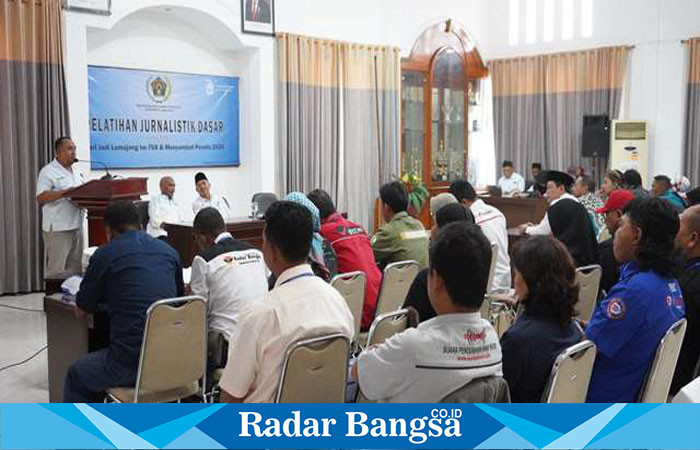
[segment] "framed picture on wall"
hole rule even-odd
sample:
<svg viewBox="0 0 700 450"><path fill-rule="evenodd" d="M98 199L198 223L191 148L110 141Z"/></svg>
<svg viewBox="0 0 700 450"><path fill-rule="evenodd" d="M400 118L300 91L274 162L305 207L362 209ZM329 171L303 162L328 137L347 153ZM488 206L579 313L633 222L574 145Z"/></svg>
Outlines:
<svg viewBox="0 0 700 450"><path fill-rule="evenodd" d="M275 32L275 11L274 0L241 0L242 32L247 33L274 36Z"/></svg>

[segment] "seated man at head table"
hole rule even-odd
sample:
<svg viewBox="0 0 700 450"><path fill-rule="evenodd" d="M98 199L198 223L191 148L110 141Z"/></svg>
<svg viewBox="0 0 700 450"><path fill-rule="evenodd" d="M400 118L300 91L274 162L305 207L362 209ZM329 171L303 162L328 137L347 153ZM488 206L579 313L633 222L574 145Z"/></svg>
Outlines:
<svg viewBox="0 0 700 450"><path fill-rule="evenodd" d="M512 196L515 194L525 192L525 180L519 173L515 172L513 161L504 160L502 164L502 170L503 176L498 179L498 186L501 188L503 196Z"/></svg>
<svg viewBox="0 0 700 450"><path fill-rule="evenodd" d="M194 219L193 232L200 253L193 258L190 286L193 294L201 296L207 300L209 332L209 352L210 374L214 368L225 366L227 344L234 330L241 311L253 301L261 298L268 293L266 270L262 252L245 242L237 240L228 232L221 214L214 208L208 207L199 211Z"/></svg>
<svg viewBox="0 0 700 450"><path fill-rule="evenodd" d="M109 319L110 335L110 344L108 348L90 353L71 363L66 377L64 389L64 403L81 403L102 402L106 388L135 385L147 310L156 301L183 295L184 288L182 270L179 255L171 246L140 231L140 219L136 206L132 202L121 201L110 205L105 212L106 233L109 243L98 248L91 258L76 297L75 313L79 316L105 310Z"/></svg>
<svg viewBox="0 0 700 450"><path fill-rule="evenodd" d="M312 215L303 205L290 201L279 201L272 204L266 212L263 236L263 254L266 263L276 278L274 288L261 299L253 302L240 315L230 340L228 361L220 382L222 402L274 402L281 371L281 367L287 348L296 341L327 334L341 333L350 339L354 333L354 319L345 300L339 292L314 274L307 260L313 233Z"/></svg>
<svg viewBox="0 0 700 450"><path fill-rule="evenodd" d="M428 236L421 222L407 214L408 202L408 194L403 184L397 180L383 185L380 189L380 197L382 204L382 213L385 223L372 238L371 242L376 261L383 268L391 263L409 260L417 261L421 269L428 267Z"/></svg>
<svg viewBox="0 0 700 450"><path fill-rule="evenodd" d="M435 242L431 245L430 266L427 285L430 302L438 316L420 323L417 328L410 328L389 338L381 344L369 348L361 353L351 371L365 397L371 400L396 403L411 402L436 403L477 378L502 375L501 350L496 332L490 322L481 318L480 310L487 288L491 251L489 242L478 227L465 221L459 221L440 228Z"/></svg>
<svg viewBox="0 0 700 450"><path fill-rule="evenodd" d="M225 197L211 192L211 186L209 180L203 172L198 172L195 176L195 185L198 196L194 201L192 206L193 212L195 215L202 209L206 207L214 207L220 212L225 221L231 217L231 211L229 203Z"/></svg>
<svg viewBox="0 0 700 450"><path fill-rule="evenodd" d="M162 227L165 222L176 223L181 222L183 218L178 205L174 199L175 187L175 182L173 178L169 176L165 176L161 178L159 185L161 193L152 197L149 202L149 221L147 227L148 234L155 238L167 238L167 232Z"/></svg>

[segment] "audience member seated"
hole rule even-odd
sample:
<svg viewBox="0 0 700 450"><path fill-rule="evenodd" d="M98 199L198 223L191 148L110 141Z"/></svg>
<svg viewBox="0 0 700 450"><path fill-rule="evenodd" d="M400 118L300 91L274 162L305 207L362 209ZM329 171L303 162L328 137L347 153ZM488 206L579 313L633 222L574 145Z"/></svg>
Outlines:
<svg viewBox="0 0 700 450"><path fill-rule="evenodd" d="M598 352L588 393L588 402L615 402L626 403L635 402L649 369L659 343L671 325L684 316L684 306L680 287L674 276L678 268L674 246L674 240L679 228L678 216L670 204L657 198L631 200L624 211L621 224L614 237L614 257L622 264L619 283L614 286L603 301L598 304L586 329L586 336L596 344Z"/></svg>
<svg viewBox="0 0 700 450"><path fill-rule="evenodd" d="M108 244L97 249L91 258L76 298L75 313L80 317L99 311L106 311L109 320L110 336L110 347L86 355L71 363L66 376L63 401L67 403L102 402L106 389L119 386L133 386L136 380L147 309L157 300L182 296L184 289L182 271L179 255L171 246L142 232L138 211L133 203L123 201L109 205L105 212L105 225Z"/></svg>
<svg viewBox="0 0 700 450"><path fill-rule="evenodd" d="M684 262L684 269L679 278L680 285L685 305L688 324L678 361L670 393L675 395L681 388L693 380L694 371L700 361L700 204L687 209L680 217L680 227L676 240L676 245L680 249Z"/></svg>
<svg viewBox="0 0 700 450"><path fill-rule="evenodd" d="M530 235L552 235L564 243L574 259L576 266L584 266L598 262L597 247L597 242L592 222L585 208L569 192L573 179L569 174L556 171L550 171L546 173L547 183L547 195L550 205L542 221L538 225L526 224L520 226L521 230Z"/></svg>
<svg viewBox="0 0 700 450"><path fill-rule="evenodd" d="M622 189L624 183L623 178L623 174L618 170L611 170L606 173L603 184L601 188L600 197L604 202L614 190Z"/></svg>
<svg viewBox="0 0 700 450"><path fill-rule="evenodd" d="M507 160L502 162L502 170L503 176L499 178L498 185L501 189L503 196L511 196L517 193L521 193L525 191L525 180L519 173L515 172L513 162Z"/></svg>
<svg viewBox="0 0 700 450"><path fill-rule="evenodd" d="M307 260L313 237L313 219L307 208L294 202L279 201L272 204L266 212L263 236L263 253L265 261L277 280L273 289L261 300L253 302L241 313L231 338L228 361L220 382L223 402L270 402L274 401L285 353L289 346L299 340L332 333L342 333L350 339L354 333L354 319L343 297L332 287L314 274Z"/></svg>
<svg viewBox="0 0 700 450"><path fill-rule="evenodd" d="M311 267L316 275L329 282L337 272L337 258L331 246L323 237L320 233L321 229L321 221L318 208L302 192L291 192L285 196L284 200L295 202L305 207L312 214L313 232L313 237L310 250L308 257Z"/></svg>
<svg viewBox="0 0 700 450"><path fill-rule="evenodd" d="M573 260L566 248L560 241L548 236L538 236L521 242L516 246L513 261L515 272L515 291L523 312L501 338L504 376L509 385L512 402L536 403L540 401L555 359L564 349L579 342L583 336L579 328L573 320L579 290Z"/></svg>
<svg viewBox="0 0 700 450"><path fill-rule="evenodd" d="M382 268L393 262L412 260L417 261L421 268L426 268L428 264L428 237L422 224L416 219L408 215L406 211L408 206L408 194L403 184L397 180L383 185L380 190L380 197L382 204L382 213L385 223L371 239L373 251L377 262Z"/></svg>
<svg viewBox="0 0 700 450"><path fill-rule="evenodd" d="M363 330L368 329L374 319L378 294L382 278L382 272L378 269L367 233L360 225L346 219L338 212L329 194L321 189L317 189L308 194L308 198L318 208L321 219L321 235L329 242L336 254L338 272L343 273L358 271L364 272L367 282L363 307L361 326Z"/></svg>
<svg viewBox="0 0 700 450"><path fill-rule="evenodd" d="M598 245L599 264L602 270L602 275L600 285L600 292L609 292L612 287L619 281L619 264L615 258L613 250L613 238L620 225L624 209L631 200L635 198L634 194L628 190L616 190L611 194L603 207L596 209L596 212L604 215L606 227L611 237Z"/></svg>
<svg viewBox="0 0 700 450"><path fill-rule="evenodd" d="M697 187L687 192L686 197L689 208L691 206L699 205L700 203L700 187Z"/></svg>
<svg viewBox="0 0 700 450"><path fill-rule="evenodd" d="M411 286L407 294L403 307L412 307L416 309L419 315L419 321L425 321L431 319L437 315L431 304L429 299L427 282L429 269L423 269L418 273ZM431 230L431 242L436 240L438 230L450 223L461 221L465 221L470 224L474 224L474 217L468 209L459 204L448 204L437 211L435 218L437 226Z"/></svg>
<svg viewBox="0 0 700 450"><path fill-rule="evenodd" d="M494 272L494 283L491 289L511 289L511 278L510 257L508 251L508 245L507 220L501 211L479 199L473 186L467 180L457 180L451 184L450 191L458 201L467 207L473 215L476 223L490 242L498 246L498 255ZM536 167L533 163L533 174Z"/></svg>
<svg viewBox="0 0 700 450"><path fill-rule="evenodd" d="M596 235L605 228L605 219L603 215L595 212L596 210L602 207L603 203L596 193L596 186L594 180L587 176L582 176L577 178L573 188L573 194L586 209L594 225Z"/></svg>
<svg viewBox="0 0 700 450"><path fill-rule="evenodd" d="M430 213L432 217L435 217L436 212L443 207L450 204L454 204L458 203L458 202L454 195L450 193L442 193L430 198Z"/></svg>
<svg viewBox="0 0 700 450"><path fill-rule="evenodd" d="M163 224L167 222L174 223L179 223L182 219L179 206L173 197L175 190L175 182L173 178L169 176L161 177L159 186L161 193L151 197L148 207L149 219L147 230L148 234L155 238L163 238L167 237L167 233L163 228Z"/></svg>
<svg viewBox="0 0 700 450"><path fill-rule="evenodd" d="M638 171L633 169L629 169L623 173L623 184L625 189L629 190L633 193L635 198L649 198L651 195L647 190L643 188L642 183L642 179L641 175Z"/></svg>
<svg viewBox="0 0 700 450"><path fill-rule="evenodd" d="M199 211L194 220L193 229L195 240L201 252L193 258L190 287L193 294L201 296L207 300L209 332L210 368L222 367L225 363L226 345L219 347L219 343L228 342L235 328L239 314L250 302L262 298L267 292L267 285L266 269L261 251L242 241L236 240L226 229L224 219L216 208L208 207ZM218 335L222 335L224 341L220 340Z"/></svg>
<svg viewBox="0 0 700 450"><path fill-rule="evenodd" d="M193 212L195 215L202 209L208 207L213 207L219 211L225 221L229 219L231 215L231 211L229 203L225 197L211 192L211 186L206 176L203 172L198 172L195 176L195 185L198 196L194 201L192 206Z"/></svg>
<svg viewBox="0 0 700 450"><path fill-rule="evenodd" d="M389 338L382 344L370 348L361 353L352 370L352 376L358 381L360 389L368 399L386 402L438 402L447 395L477 378L501 375L501 351L496 332L489 322L481 318L479 311L485 295L489 273L490 247L488 241L478 227L462 221L450 224L441 229L431 247L430 268L428 283L430 301L438 316Z"/></svg>
<svg viewBox="0 0 700 450"><path fill-rule="evenodd" d="M672 184L670 178L665 175L657 175L652 183L652 192L653 196L668 201L679 214L683 212L686 206L684 201L680 195L672 189Z"/></svg>

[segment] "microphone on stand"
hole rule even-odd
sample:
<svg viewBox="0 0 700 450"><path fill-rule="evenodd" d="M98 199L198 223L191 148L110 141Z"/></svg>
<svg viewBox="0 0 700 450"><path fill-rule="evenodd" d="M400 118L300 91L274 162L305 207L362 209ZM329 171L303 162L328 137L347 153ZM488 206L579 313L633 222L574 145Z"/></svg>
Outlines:
<svg viewBox="0 0 700 450"><path fill-rule="evenodd" d="M107 165L103 162L95 160L80 160L76 157L74 160L74 163L80 162L93 163L102 165L104 167L106 174L100 179L105 180L110 180L114 178L109 172L109 169Z"/></svg>

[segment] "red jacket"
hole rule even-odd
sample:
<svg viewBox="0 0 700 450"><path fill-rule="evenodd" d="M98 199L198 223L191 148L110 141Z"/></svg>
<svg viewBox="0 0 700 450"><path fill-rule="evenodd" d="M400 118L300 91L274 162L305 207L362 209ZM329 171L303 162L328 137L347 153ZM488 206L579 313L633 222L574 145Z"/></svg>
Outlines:
<svg viewBox="0 0 700 450"><path fill-rule="evenodd" d="M335 212L322 221L321 234L331 245L337 256L338 273L344 273L356 271L361 271L366 274L367 280L361 325L362 329L368 329L374 318L378 293L382 277L381 273L376 263L370 242L366 232L361 226L342 217L341 213Z"/></svg>

